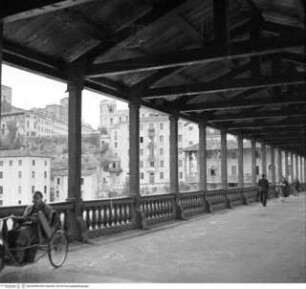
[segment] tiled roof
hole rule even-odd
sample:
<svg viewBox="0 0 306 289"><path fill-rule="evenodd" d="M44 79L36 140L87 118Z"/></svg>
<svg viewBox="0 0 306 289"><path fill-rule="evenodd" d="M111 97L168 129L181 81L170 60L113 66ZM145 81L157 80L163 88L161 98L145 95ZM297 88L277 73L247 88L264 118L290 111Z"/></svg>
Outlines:
<svg viewBox="0 0 306 289"><path fill-rule="evenodd" d="M53 158L53 157L45 155L35 153L25 150L0 150L0 158L7 157L32 157L49 158Z"/></svg>

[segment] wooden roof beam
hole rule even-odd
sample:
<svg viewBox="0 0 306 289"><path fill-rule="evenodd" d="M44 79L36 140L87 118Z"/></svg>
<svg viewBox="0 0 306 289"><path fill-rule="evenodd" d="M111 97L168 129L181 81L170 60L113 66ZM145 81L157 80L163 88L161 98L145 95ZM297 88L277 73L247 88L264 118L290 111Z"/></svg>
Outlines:
<svg viewBox="0 0 306 289"><path fill-rule="evenodd" d="M113 75L145 71L149 71L174 67L186 66L209 63L216 61L222 61L236 58L247 57L277 53L285 50L289 48L305 45L305 37L300 37L295 39L291 37L286 38L280 37L268 39L262 39L255 43L250 43L250 40L231 43L229 44L226 51L218 46L212 45L211 47L203 48L191 49L151 56L141 57L104 63L98 64L93 64L87 74L88 77L97 77L108 74Z"/></svg>
<svg viewBox="0 0 306 289"><path fill-rule="evenodd" d="M35 0L2 0L0 3L0 22L10 22L28 18L39 15L48 13L78 5L88 3L96 0Z"/></svg>
<svg viewBox="0 0 306 289"><path fill-rule="evenodd" d="M284 118L284 117L288 118L292 118L305 117L306 115L306 110L300 111L296 109L290 109L288 110L283 110L274 112L268 111L262 112L246 113L232 114L228 114L213 116L207 119L207 121L212 122L224 122L235 121L248 120L252 119L254 120L263 119Z"/></svg>
<svg viewBox="0 0 306 289"><path fill-rule="evenodd" d="M247 78L231 80L224 83L215 84L201 83L187 85L173 86L157 88L150 89L143 94L142 97L144 99L154 99L171 97L176 96L183 96L200 94L202 95L206 94L224 92L241 90L248 89L263 88L281 86L302 84L306 83L305 73L298 73L297 75L291 76L290 75L278 77L268 76L259 79Z"/></svg>
<svg viewBox="0 0 306 289"><path fill-rule="evenodd" d="M304 117L303 121L299 120L271 123L257 123L259 122L253 123L248 123L242 122L240 123L230 124L226 126L229 131L235 131L244 129L261 130L267 128L289 128L293 127L298 128L306 128L306 124L304 122L306 119L306 117Z"/></svg>
<svg viewBox="0 0 306 289"><path fill-rule="evenodd" d="M305 105L306 103L306 99L303 97L295 98L289 97L286 99L278 100L272 99L274 100L268 99L261 99L238 101L231 101L211 102L207 102L192 104L187 104L182 107L178 107L177 109L182 112L189 112L204 111L217 110L236 109L240 109L256 107L262 107L269 106L273 107L278 106L286 106L294 104Z"/></svg>

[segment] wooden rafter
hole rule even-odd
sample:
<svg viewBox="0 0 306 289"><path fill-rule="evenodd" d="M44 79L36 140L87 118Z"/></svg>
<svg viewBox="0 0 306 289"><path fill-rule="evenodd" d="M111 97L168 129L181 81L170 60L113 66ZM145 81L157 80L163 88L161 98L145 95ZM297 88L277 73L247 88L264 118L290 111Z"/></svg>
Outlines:
<svg viewBox="0 0 306 289"><path fill-rule="evenodd" d="M299 74L292 76L291 75L279 77L266 77L259 79L247 78L231 80L224 83L216 84L194 84L171 87L154 88L149 90L142 95L142 99L154 99L170 97L177 96L175 97L182 96L201 94L201 95L213 93L233 91L248 89L263 88L279 86L294 85L302 84L306 83L306 81L304 73L299 73Z"/></svg>
<svg viewBox="0 0 306 289"><path fill-rule="evenodd" d="M141 57L130 59L92 65L91 68L87 74L88 77L98 77L102 75L111 74L115 75L135 72L148 71L173 67L187 66L199 64L203 64L216 61L223 61L226 59L230 59L277 53L289 48L305 45L305 38L303 37L295 39L289 38L275 37L277 38L263 39L257 43L249 43L249 41L242 41L229 44L226 52L219 46L213 46L205 48L184 50L182 51L174 52L148 57Z"/></svg>
<svg viewBox="0 0 306 289"><path fill-rule="evenodd" d="M96 0L36 0L11 0L7 1L0 1L0 21L5 22L10 22L44 14L71 7L82 4L91 2Z"/></svg>

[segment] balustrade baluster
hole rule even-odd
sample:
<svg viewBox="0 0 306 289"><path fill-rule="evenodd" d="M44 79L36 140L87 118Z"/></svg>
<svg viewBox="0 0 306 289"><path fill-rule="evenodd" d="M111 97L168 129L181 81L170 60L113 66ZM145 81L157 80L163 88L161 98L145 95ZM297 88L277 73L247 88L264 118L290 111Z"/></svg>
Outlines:
<svg viewBox="0 0 306 289"><path fill-rule="evenodd" d="M90 228L91 223L90 222L90 209L88 208L85 209L86 213L84 214L86 214L85 221L87 229L89 230Z"/></svg>
<svg viewBox="0 0 306 289"><path fill-rule="evenodd" d="M98 206L98 219L97 224L99 229L103 228L102 227L102 219L101 208L102 207Z"/></svg>
<svg viewBox="0 0 306 289"><path fill-rule="evenodd" d="M103 215L103 219L102 221L104 229L106 226L107 228L108 221L107 210L107 206L106 208L105 203L102 207Z"/></svg>
<svg viewBox="0 0 306 289"><path fill-rule="evenodd" d="M108 225L111 227L113 224L113 220L114 222L113 217L113 208L111 204L109 204L108 207L109 214Z"/></svg>
<svg viewBox="0 0 306 289"><path fill-rule="evenodd" d="M96 207L93 207L92 210L92 229L96 229L97 223L96 211Z"/></svg>
<svg viewBox="0 0 306 289"><path fill-rule="evenodd" d="M112 210L114 218L114 225L117 226L118 224L118 205L116 204L114 204Z"/></svg>

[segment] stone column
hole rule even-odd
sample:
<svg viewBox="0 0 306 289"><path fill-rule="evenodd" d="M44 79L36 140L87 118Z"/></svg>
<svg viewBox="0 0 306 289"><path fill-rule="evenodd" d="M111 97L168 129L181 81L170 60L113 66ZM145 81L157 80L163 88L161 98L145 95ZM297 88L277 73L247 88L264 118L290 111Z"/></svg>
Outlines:
<svg viewBox="0 0 306 289"><path fill-rule="evenodd" d="M238 187L243 188L244 186L244 179L243 156L243 139L242 135L238 135L237 139L238 147Z"/></svg>
<svg viewBox="0 0 306 289"><path fill-rule="evenodd" d="M303 174L303 170L302 172L303 166L302 162L303 162L302 156L299 156L300 167L299 168L299 178L300 182L303 181L303 176L302 178Z"/></svg>
<svg viewBox="0 0 306 289"><path fill-rule="evenodd" d="M256 176L256 144L255 140L252 139L251 142L251 172L252 186L256 186L257 181Z"/></svg>
<svg viewBox="0 0 306 289"><path fill-rule="evenodd" d="M263 142L261 145L262 161L262 174L265 174L267 178L267 170L266 155L266 146Z"/></svg>
<svg viewBox="0 0 306 289"><path fill-rule="evenodd" d="M170 163L169 165L170 171L170 193L174 194L176 199L176 218L179 219L183 219L185 218L183 208L180 201L179 195L179 191L178 168L178 115L175 113L169 116L170 124L170 135L169 139L170 147L170 155L169 159Z"/></svg>
<svg viewBox="0 0 306 289"><path fill-rule="evenodd" d="M146 230L147 226L144 213L141 210L140 182L140 168L139 143L140 138L139 117L140 103L138 98L134 97L129 101L129 195L134 197L135 201L134 208L132 216L132 223L138 228Z"/></svg>
<svg viewBox="0 0 306 289"><path fill-rule="evenodd" d="M291 183L292 183L294 179L294 173L293 158L293 153L288 154L290 155L290 171L289 173L291 177L291 181L290 179Z"/></svg>
<svg viewBox="0 0 306 289"><path fill-rule="evenodd" d="M206 192L207 190L207 169L206 150L206 124L204 123L199 123L199 171L199 187L200 191L202 191Z"/></svg>
<svg viewBox="0 0 306 289"><path fill-rule="evenodd" d="M299 167L298 169L299 165L298 162L299 164L299 162L297 153L296 155L295 153L295 177L299 180L300 180L299 175Z"/></svg>
<svg viewBox="0 0 306 289"><path fill-rule="evenodd" d="M228 181L227 166L227 133L225 129L222 129L221 132L221 179L222 187L223 189L227 189L228 185Z"/></svg>
<svg viewBox="0 0 306 289"><path fill-rule="evenodd" d="M68 217L69 227L68 233L69 239L72 239L80 241L87 241L86 230L84 227L84 223L82 215L82 209L83 203L81 193L81 121L82 101L83 79L77 79L69 82L67 89L69 96L69 110L68 133L68 162L69 166L68 185L68 196L67 201L74 203L74 209Z"/></svg>
<svg viewBox="0 0 306 289"><path fill-rule="evenodd" d="M270 148L271 150L271 184L274 186L276 183L276 178L275 163L275 151L274 147L271 146Z"/></svg>
<svg viewBox="0 0 306 289"><path fill-rule="evenodd" d="M289 178L289 174L288 161L288 152L285 152L285 177L289 184L288 176Z"/></svg>
<svg viewBox="0 0 306 289"><path fill-rule="evenodd" d="M1 119L2 101L2 92L1 88L2 82L2 73L3 55L3 25L0 21L0 146L1 144L1 136L2 138L1 130L2 126L1 123Z"/></svg>
<svg viewBox="0 0 306 289"><path fill-rule="evenodd" d="M178 194L179 193L178 172L178 116L174 114L169 116L170 124L170 162L169 166L170 170L170 192L174 194Z"/></svg>
<svg viewBox="0 0 306 289"><path fill-rule="evenodd" d="M278 175L279 179L283 176L282 169L282 153L281 149L278 148L278 160L277 158L278 164Z"/></svg>

